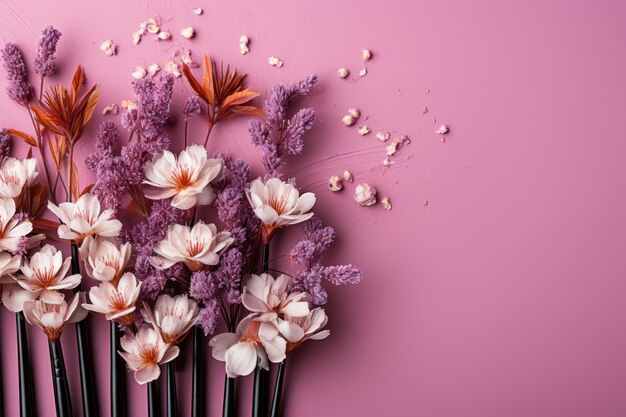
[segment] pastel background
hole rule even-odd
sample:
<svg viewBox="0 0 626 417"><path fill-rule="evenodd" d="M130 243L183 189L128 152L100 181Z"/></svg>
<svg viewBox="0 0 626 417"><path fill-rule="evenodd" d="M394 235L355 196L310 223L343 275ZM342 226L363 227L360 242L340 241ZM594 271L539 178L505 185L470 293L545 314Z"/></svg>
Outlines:
<svg viewBox="0 0 626 417"><path fill-rule="evenodd" d="M58 55L60 71L53 81L66 83L79 62L86 67L88 80L103 85L98 115L78 147L80 156L89 153L97 123L105 119L100 110L107 104L131 97L131 67L166 61L175 42L190 48L197 57L206 52L249 73L249 83L266 97L273 82L292 82L313 71L321 77L318 92L307 101L320 112L317 125L307 138L306 156L291 159L287 172L297 176L300 188L318 193L317 211L340 235L327 262L351 262L363 268L366 278L358 287L332 288L329 306L331 338L305 346L289 361L286 416L562 417L617 417L626 415L626 334L625 179L626 2L614 1L289 1L182 0L68 1L0 0L0 43L14 41L31 55L42 27L51 23L63 32ZM6 416L18 416L16 350L13 315L0 311L1 360ZM325 188L327 179L350 168L357 181L368 181L392 199L393 211L359 207L352 199L353 185L336 195ZM384 170L385 145L340 124L343 114L355 105L373 130L392 130L413 140L394 157L395 164ZM29 328L40 416L53 416L53 397L46 340L38 330ZM108 415L108 327L102 318L90 317L102 416ZM259 155L250 147L244 120L217 128L213 145L255 161ZM174 35L174 41L158 43L148 38L135 47L130 36L140 22L159 15ZM80 408L74 330L69 327L63 337L76 413ZM212 416L218 416L222 395L223 364L210 360L208 396ZM2 94L0 125L28 130L27 115ZM185 356L178 377L183 415L188 415L190 390L189 346L184 346ZM130 417L146 415L145 387L137 386L129 373ZM240 379L241 415L247 415L251 378ZM191 91L183 80L176 82L175 114ZM97 47L108 38L120 44L118 56L108 58ZM359 79L361 48L374 51L366 77ZM274 265L288 269L286 242L275 250ZM238 40L243 33L252 38L250 55L239 55ZM188 25L198 30L194 40L184 40L178 32ZM443 122L451 128L444 144L434 130ZM273 54L285 61L283 69L271 68L266 61ZM335 73L343 65L353 72L349 80L340 80ZM203 127L194 125L194 137L203 137ZM180 116L171 131L181 136ZM192 7L205 8L202 17L192 14ZM83 172L83 186L91 178Z"/></svg>

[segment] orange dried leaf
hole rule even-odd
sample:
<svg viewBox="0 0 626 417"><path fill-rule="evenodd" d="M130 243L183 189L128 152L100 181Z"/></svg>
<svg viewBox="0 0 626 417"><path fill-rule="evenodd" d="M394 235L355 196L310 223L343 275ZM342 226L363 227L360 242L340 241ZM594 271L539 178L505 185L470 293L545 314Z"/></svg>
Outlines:
<svg viewBox="0 0 626 417"><path fill-rule="evenodd" d="M18 137L31 146L37 146L37 145L36 139L29 135L24 132L14 129L8 129L7 132L12 136Z"/></svg>

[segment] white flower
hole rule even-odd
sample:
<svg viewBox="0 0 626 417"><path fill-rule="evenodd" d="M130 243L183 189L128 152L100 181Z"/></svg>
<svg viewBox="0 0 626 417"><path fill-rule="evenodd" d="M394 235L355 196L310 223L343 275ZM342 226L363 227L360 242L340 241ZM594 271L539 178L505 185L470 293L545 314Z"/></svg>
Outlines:
<svg viewBox="0 0 626 417"><path fill-rule="evenodd" d="M275 324L271 322L260 322L255 319L256 315L252 314L242 320L238 325L236 333L225 333L214 336L208 344L213 347L212 356L217 360L226 362L226 372L229 377L245 376L250 374L258 364L265 369L269 369L268 359L274 363L278 363L285 359L287 342L280 334Z"/></svg>
<svg viewBox="0 0 626 417"><path fill-rule="evenodd" d="M222 231L218 233L215 225L198 222L190 229L189 227L177 224L173 224L168 230L165 239L155 246L154 250L159 256L152 257L152 264L159 269L166 269L179 262L183 262L190 270L195 271L218 264L220 255L227 248L231 245L234 240L229 232Z"/></svg>
<svg viewBox="0 0 626 417"><path fill-rule="evenodd" d="M100 237L93 238L91 236L84 240L81 246L80 251L81 258L84 262L86 272L88 276L99 281L112 281L115 285L123 273L126 266L129 261L131 253L131 246L128 242L118 247L115 243Z"/></svg>
<svg viewBox="0 0 626 417"><path fill-rule="evenodd" d="M112 218L114 212L108 209L101 212L100 203L95 195L87 193L79 198L75 203L62 203L57 206L50 202L48 203L48 207L62 222L58 229L58 234L61 239L72 240L79 244L88 236L114 237L118 235L122 225L120 221Z"/></svg>
<svg viewBox="0 0 626 417"><path fill-rule="evenodd" d="M46 237L42 234L30 237L26 237L33 229L32 223L28 220L20 221L14 217L16 209L14 198L0 198L0 251L17 252L24 240L26 249L33 247Z"/></svg>
<svg viewBox="0 0 626 417"><path fill-rule="evenodd" d="M5 159L0 167L0 197L5 198L10 198L17 197L21 194L24 187L31 184L38 174L37 169L37 160L33 158L27 158L20 160L10 157Z"/></svg>
<svg viewBox="0 0 626 417"><path fill-rule="evenodd" d="M138 383L143 385L158 378L160 374L160 369L159 365L166 363L176 358L179 354L179 348L171 345L164 342L160 334L150 327L144 326L133 336L126 335L121 338L120 343L123 351L119 351L120 355L124 358L127 363L129 369L135 371L135 378Z"/></svg>
<svg viewBox="0 0 626 417"><path fill-rule="evenodd" d="M315 194L308 192L300 195L298 190L290 183L284 182L277 178L271 178L264 184L260 178L251 182L250 190L246 190L247 197L256 215L264 224L265 240L268 241L274 231L279 228L289 225L299 223L309 219L314 215L310 211L315 203L316 199Z"/></svg>
<svg viewBox="0 0 626 417"><path fill-rule="evenodd" d="M69 269L71 260L69 257L64 260L61 252L51 245L46 245L32 256L29 262L25 262L20 268L23 276L16 277L16 281L22 288L36 294L43 302L53 304L59 304L63 302L65 296L57 291L78 287L81 281L81 275L77 274L66 276Z"/></svg>
<svg viewBox="0 0 626 417"><path fill-rule="evenodd" d="M221 167L221 161L217 159L208 159L206 149L198 145L193 145L188 147L179 154L178 158L172 153L166 150L145 165L146 177L144 183L157 188L146 191L146 197L153 199L163 199L173 197L171 205L185 211L197 205L209 205L215 198L215 193L208 184L219 175Z"/></svg>
<svg viewBox="0 0 626 417"><path fill-rule="evenodd" d="M146 322L153 325L160 333L166 343L177 344L182 340L194 324L194 320L198 313L198 305L196 301L187 297L187 295L183 294L172 297L166 294L162 294L157 298L153 312L145 302L143 313Z"/></svg>
<svg viewBox="0 0 626 417"><path fill-rule="evenodd" d="M130 273L124 273L116 286L107 281L101 282L99 286L90 288L89 299L92 304L83 304L83 308L105 315L106 320L111 320L128 325L134 321L133 313L136 308L136 303L140 293L141 285L137 280L134 274Z"/></svg>
<svg viewBox="0 0 626 417"><path fill-rule="evenodd" d="M50 340L57 340L61 334L65 324L78 322L87 316L87 311L82 308L79 304L80 299L85 295L83 293L79 293L74 296L72 301L69 305L64 301L58 304L51 304L47 303L42 300L32 301L26 301L23 306L25 317L29 323L42 329L46 334Z"/></svg>
<svg viewBox="0 0 626 417"><path fill-rule="evenodd" d="M327 338L330 334L329 330L320 330L327 324L328 318L325 313L324 309L318 307L310 311L308 315L301 317L290 317L288 316L284 319L278 319L278 328L280 332L287 340L287 352L291 351L307 340L321 340Z"/></svg>
<svg viewBox="0 0 626 417"><path fill-rule="evenodd" d="M10 284L15 282L12 275L19 270L21 263L21 256L17 255L12 256L12 255L6 252L0 252L0 284Z"/></svg>
<svg viewBox="0 0 626 417"><path fill-rule="evenodd" d="M306 300L308 294L301 292L288 294L286 291L289 280L288 275L281 274L275 280L269 273L264 273L260 275L252 274L247 280L243 289L242 302L247 309L252 312L261 314L258 320L265 321L271 321L276 320L278 314L286 315L294 317L300 317L307 316L309 312L308 302Z"/></svg>

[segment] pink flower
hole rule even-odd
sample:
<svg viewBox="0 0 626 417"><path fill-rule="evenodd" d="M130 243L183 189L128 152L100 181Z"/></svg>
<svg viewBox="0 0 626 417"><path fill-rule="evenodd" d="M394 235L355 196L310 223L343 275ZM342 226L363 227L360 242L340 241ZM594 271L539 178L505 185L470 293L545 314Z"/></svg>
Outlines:
<svg viewBox="0 0 626 417"><path fill-rule="evenodd" d="M57 206L50 202L48 204L48 209L54 213L62 222L58 229L58 234L61 239L72 240L79 244L88 236L114 237L118 235L122 225L120 221L112 218L114 211L106 209L101 214L101 207L98 199L94 194L86 193L79 198L75 203L62 203Z"/></svg>
<svg viewBox="0 0 626 417"><path fill-rule="evenodd" d="M19 285L15 283L10 284L4 284L2 287L2 302L9 311L16 313L23 311L25 302L30 301L35 301L37 298L37 294L24 289Z"/></svg>
<svg viewBox="0 0 626 417"><path fill-rule="evenodd" d="M61 252L51 245L46 245L31 257L30 262L26 261L20 268L23 276L16 277L16 282L24 289L34 293L45 303L54 304L59 304L63 302L65 296L57 291L78 287L81 281L81 275L77 274L66 276L69 269L71 261L69 257L64 260Z"/></svg>
<svg viewBox="0 0 626 417"><path fill-rule="evenodd" d="M33 301L26 301L24 304L24 313L27 320L30 324L38 327L43 330L51 341L57 340L60 336L66 324L78 322L86 317L87 313L79 304L80 299L84 296L84 293L77 293L69 305L64 301L57 304L50 304L41 300Z"/></svg>
<svg viewBox="0 0 626 417"><path fill-rule="evenodd" d="M260 275L250 275L243 289L243 293L242 300L243 304L249 311L261 314L258 320L267 321L276 320L279 314L287 315L293 317L302 317L309 315L309 309L307 300L308 294L303 292L293 293L287 294L286 289L289 282L289 277L283 274L279 275L275 280L269 273L264 273Z"/></svg>
<svg viewBox="0 0 626 417"><path fill-rule="evenodd" d="M81 246L80 251L81 258L84 262L86 271L88 276L99 281L112 281L113 285L117 283L123 273L125 268L129 261L131 253L131 243L126 243L120 246L110 241L100 237L95 238L91 237L86 238Z"/></svg>
<svg viewBox="0 0 626 417"><path fill-rule="evenodd" d="M316 199L315 194L309 192L301 195L294 185L288 182L284 182L277 178L271 178L265 183L260 179L255 179L251 184L249 190L246 190L246 194L255 214L264 224L265 241L268 243L274 231L282 227L303 222L309 219L313 216L313 212L310 212L315 203Z"/></svg>
<svg viewBox="0 0 626 417"><path fill-rule="evenodd" d="M262 322L255 319L256 315L252 314L243 319L239 324L235 333L225 333L214 336L208 344L213 347L212 356L219 361L224 361L226 372L229 377L245 376L250 374L258 364L265 369L269 369L268 359L274 363L278 363L285 359L287 342L281 335L273 322Z"/></svg>
<svg viewBox="0 0 626 417"><path fill-rule="evenodd" d="M188 147L179 154L178 158L168 150L155 157L152 162L148 162L145 167L146 178L145 183L157 189L148 189L145 194L149 198L158 200L173 197L171 205L182 210L186 210L198 205L209 205L215 198L215 193L208 184L219 175L221 167L221 161L216 159L208 159L206 149L198 145L193 145Z"/></svg>
<svg viewBox="0 0 626 417"><path fill-rule="evenodd" d="M171 345L164 342L160 334L155 330L149 326L145 326L140 329L136 335L125 335L120 340L123 351L119 351L120 355L124 358L127 363L129 369L135 371L135 378L138 383L142 385L157 379L160 375L160 369L159 365L166 363L176 358L179 354L179 348Z"/></svg>
<svg viewBox="0 0 626 417"><path fill-rule="evenodd" d="M105 281L101 282L99 286L90 288L89 299L92 304L82 304L85 309L99 313L104 314L107 320L111 320L128 325L134 321L133 313L136 308L136 303L140 293L141 285L137 280L134 274L130 273L124 273L116 287L110 282Z"/></svg>
<svg viewBox="0 0 626 417"><path fill-rule="evenodd" d="M287 340L287 352L291 351L307 340L321 340L327 338L330 334L329 330L320 330L327 324L328 318L325 313L324 309L318 307L310 311L308 315L301 317L288 317L278 320L278 328L281 333Z"/></svg>
<svg viewBox="0 0 626 417"><path fill-rule="evenodd" d="M172 297L166 294L162 294L157 298L153 312L145 302L143 313L146 322L153 325L160 333L166 343L173 344L178 344L185 336L194 324L194 320L198 314L198 305L196 301L187 297L187 295L183 294Z"/></svg>
<svg viewBox="0 0 626 417"><path fill-rule="evenodd" d="M30 221L20 221L14 218L16 210L15 201L11 198L0 198L0 251L16 252L24 239L28 239L26 247L29 248L33 247L46 237L43 235L37 235L29 238L25 237L34 229Z"/></svg>
<svg viewBox="0 0 626 417"><path fill-rule="evenodd" d="M183 263L193 272L218 264L220 256L234 241L229 232L222 231L218 233L215 225L198 222L192 228L174 223L168 230L165 239L154 247L154 251L159 255L152 258L152 264L159 269L166 269L179 262Z"/></svg>

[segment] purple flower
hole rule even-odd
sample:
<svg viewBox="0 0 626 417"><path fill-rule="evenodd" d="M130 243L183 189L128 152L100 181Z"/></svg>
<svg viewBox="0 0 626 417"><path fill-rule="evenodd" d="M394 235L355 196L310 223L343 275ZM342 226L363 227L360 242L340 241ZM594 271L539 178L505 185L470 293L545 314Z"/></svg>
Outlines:
<svg viewBox="0 0 626 417"><path fill-rule="evenodd" d="M11 138L8 132L5 128L1 128L3 129L0 129L0 162L10 155L11 153Z"/></svg>
<svg viewBox="0 0 626 417"><path fill-rule="evenodd" d="M219 315L219 303L216 301L211 301L203 306L200 310L196 318L195 323L203 329L205 336L210 334L214 332L217 322Z"/></svg>
<svg viewBox="0 0 626 417"><path fill-rule="evenodd" d="M154 153L161 151L169 145L169 139L162 139L166 134L164 130L169 120L172 97L174 78L171 74L165 72L161 72L154 76L133 81L133 87L135 95L137 110L127 110L123 116L124 121L123 124L128 130L136 130L144 140L151 141L159 141L164 142L159 150L153 149Z"/></svg>
<svg viewBox="0 0 626 417"><path fill-rule="evenodd" d="M61 32L51 26L48 26L43 29L37 48L37 54L34 62L35 72L42 76L50 76L54 74L56 70L55 63L54 63L57 44L61 36Z"/></svg>
<svg viewBox="0 0 626 417"><path fill-rule="evenodd" d="M321 261L324 253L334 241L335 233L332 227L324 227L321 221L317 218L313 218L304 224L305 238L297 243L288 254L294 264L302 265L303 269L297 273L291 283L291 289L308 292L312 297L313 305L324 305L327 301L328 295L323 285L324 280L336 285L358 284L363 278L362 272L352 265L346 265L322 266Z"/></svg>
<svg viewBox="0 0 626 417"><path fill-rule="evenodd" d="M16 45L12 43L7 43L4 49L2 50L1 55L9 84L7 88L7 93L10 98L19 104L26 106L32 97L33 90L28 81L28 75L26 65L22 53Z"/></svg>
<svg viewBox="0 0 626 417"><path fill-rule="evenodd" d="M264 103L265 119L261 121L255 120L250 123L249 130L253 144L261 149L263 165L270 175L274 176L279 167L284 164L283 155L298 155L302 153L304 144L301 137L312 128L315 117L315 110L311 108L300 109L290 118L288 114L289 107L294 98L307 95L311 92L317 81L317 76L311 75L303 80L291 86L275 85L268 100Z"/></svg>
<svg viewBox="0 0 626 417"><path fill-rule="evenodd" d="M195 114L201 114L201 108L200 97L193 95L195 96L188 97L185 102L183 108L183 113L185 121L188 121Z"/></svg>

